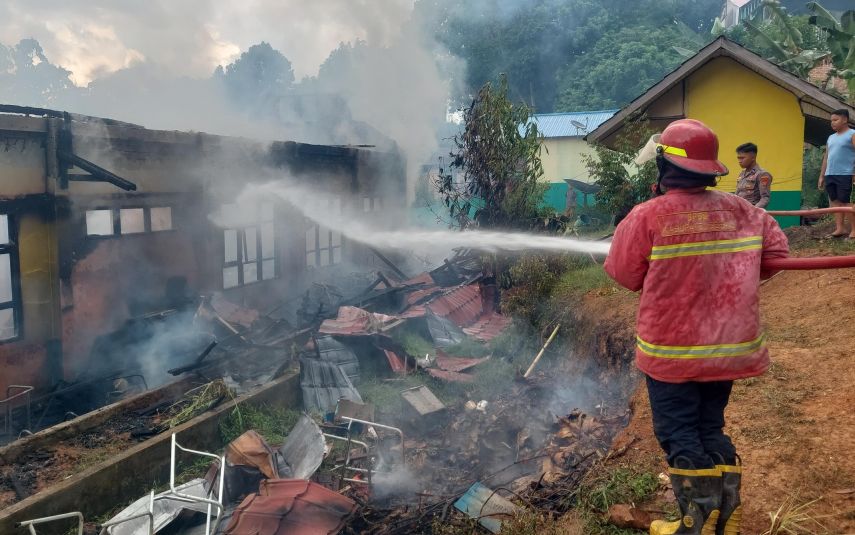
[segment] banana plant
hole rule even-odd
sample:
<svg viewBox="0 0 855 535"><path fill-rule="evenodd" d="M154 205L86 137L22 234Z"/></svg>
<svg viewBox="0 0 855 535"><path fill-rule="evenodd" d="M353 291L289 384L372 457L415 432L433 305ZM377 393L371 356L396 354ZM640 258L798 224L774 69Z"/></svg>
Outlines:
<svg viewBox="0 0 855 535"><path fill-rule="evenodd" d="M843 13L839 20L831 13L817 2L812 1L807 4L808 9L813 13L808 22L826 32L828 46L832 56L832 61L834 68L834 75L847 81L850 102L855 102L855 10L849 10Z"/></svg>

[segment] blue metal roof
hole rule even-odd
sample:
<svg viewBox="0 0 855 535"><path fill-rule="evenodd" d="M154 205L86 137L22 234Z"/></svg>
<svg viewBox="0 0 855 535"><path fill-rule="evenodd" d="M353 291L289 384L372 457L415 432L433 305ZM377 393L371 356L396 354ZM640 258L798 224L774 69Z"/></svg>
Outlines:
<svg viewBox="0 0 855 535"><path fill-rule="evenodd" d="M545 138L566 137L581 137L592 131L620 110L610 110L541 114L532 114L531 119L537 122L539 131Z"/></svg>

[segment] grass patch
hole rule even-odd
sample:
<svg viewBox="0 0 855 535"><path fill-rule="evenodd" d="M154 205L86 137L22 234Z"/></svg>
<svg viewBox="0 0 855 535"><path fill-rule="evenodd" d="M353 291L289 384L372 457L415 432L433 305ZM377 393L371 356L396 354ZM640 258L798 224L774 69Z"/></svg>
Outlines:
<svg viewBox="0 0 855 535"><path fill-rule="evenodd" d="M412 374L392 380L384 380L378 377L362 378L356 386L364 402L373 404L378 412L396 417L401 416L403 409L403 400L400 394L405 389L425 384L422 374Z"/></svg>
<svg viewBox="0 0 855 535"><path fill-rule="evenodd" d="M190 462L178 462L177 466L176 481L176 485L180 485L197 478L202 478L207 472L214 460L208 457L194 456Z"/></svg>
<svg viewBox="0 0 855 535"><path fill-rule="evenodd" d="M248 430L256 430L270 445L277 445L283 443L288 434L297 422L301 414L297 411L268 405L257 406L248 404L239 404L220 424L220 434L224 444L227 444Z"/></svg>
<svg viewBox="0 0 855 535"><path fill-rule="evenodd" d="M443 350L448 354L454 356L472 358L478 358L486 356L491 353L491 349L489 346L474 339L466 337L462 342L448 347Z"/></svg>
<svg viewBox="0 0 855 535"><path fill-rule="evenodd" d="M393 417L399 417L403 414L404 404L401 392L406 389L422 385L427 386L441 402L448 406L461 403L466 400L490 400L501 394L513 383L518 368L512 362L499 358L494 358L469 371L474 377L473 383L456 383L439 380L423 372L419 372L393 379L382 379L378 377L363 378L357 386L364 402L373 404L378 412Z"/></svg>
<svg viewBox="0 0 855 535"><path fill-rule="evenodd" d="M73 474L81 472L106 460L111 456L115 454L115 452L110 450L104 449L86 453L77 460L72 471Z"/></svg>
<svg viewBox="0 0 855 535"><path fill-rule="evenodd" d="M501 535L562 535L563 532L554 520L529 509L523 509L511 519L502 522Z"/></svg>
<svg viewBox="0 0 855 535"><path fill-rule="evenodd" d="M402 329L395 332L392 337L396 342L400 344L407 354L423 359L426 354L435 354L435 349L433 343L420 334L406 329Z"/></svg>
<svg viewBox="0 0 855 535"><path fill-rule="evenodd" d="M614 283L600 265L591 264L584 266L578 267L563 274L558 281L552 293L553 297L564 298L568 296L575 297L579 297L590 291L600 289L614 287Z"/></svg>
<svg viewBox="0 0 855 535"><path fill-rule="evenodd" d="M585 533L589 535L633 535L639 532L635 530L618 528L606 522L604 515L613 504L632 504L647 499L659 488L658 477L652 471L633 466L622 466L613 470L596 475L581 484L579 490L577 507L585 526Z"/></svg>

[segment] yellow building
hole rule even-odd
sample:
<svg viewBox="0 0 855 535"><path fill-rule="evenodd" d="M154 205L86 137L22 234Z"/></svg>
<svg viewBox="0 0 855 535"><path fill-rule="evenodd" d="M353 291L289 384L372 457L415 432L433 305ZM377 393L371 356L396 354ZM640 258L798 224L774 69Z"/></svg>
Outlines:
<svg viewBox="0 0 855 535"><path fill-rule="evenodd" d="M683 118L699 119L709 125L718 135L720 144L719 157L732 171L720 180L718 189L734 192L739 169L735 156L735 148L746 141L758 145L758 163L773 175L772 196L768 210L796 210L801 207L802 167L805 142L821 147L832 132L829 123L830 111L846 107L855 118L855 110L840 100L722 36L704 48L589 134L586 140L614 147L628 123L645 116L659 132L672 121ZM777 218L783 227L800 223L797 217ZM817 177L803 177L814 182Z"/></svg>
<svg viewBox="0 0 855 535"><path fill-rule="evenodd" d="M585 162L585 155L593 155L593 148L584 140L584 136L612 116L618 110L605 110L601 111L539 114L532 115L532 120L536 123L543 138L543 150L541 154L541 160L544 171L542 180L551 183L545 197L545 203L561 214L569 208L568 201L572 206L573 194L568 195L570 181L591 183L592 179L588 173ZM575 200L578 205L593 204L593 195L576 191Z"/></svg>

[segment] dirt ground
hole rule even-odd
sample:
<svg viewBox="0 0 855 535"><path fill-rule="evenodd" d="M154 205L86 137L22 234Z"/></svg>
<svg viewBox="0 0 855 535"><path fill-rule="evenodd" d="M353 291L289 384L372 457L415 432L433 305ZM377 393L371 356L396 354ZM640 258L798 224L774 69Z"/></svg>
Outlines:
<svg viewBox="0 0 855 535"><path fill-rule="evenodd" d="M761 287L761 311L773 363L769 372L763 376L737 382L727 412L727 432L731 435L742 458L744 469L743 498L745 505L743 534L760 535L770 529L770 516L789 500L797 506L816 500L804 510L825 525L809 524L799 531L777 533L855 534L855 384L855 355L852 350L855 327L855 270L783 271ZM653 436L649 405L644 388L640 388L632 400L633 416L629 425L613 446L613 451L626 449L626 453L614 459L611 464L636 464L660 471L666 470L661 451ZM822 228L798 229L790 237L797 256L855 254L855 244L816 238L824 233ZM637 297L629 292L619 291L601 298L599 306L612 320L624 315L632 323ZM662 511L671 494L663 488L652 503L640 504L646 511Z"/></svg>
<svg viewBox="0 0 855 535"><path fill-rule="evenodd" d="M81 434L50 447L26 453L16 463L0 466L0 509L10 506L22 499L15 490L15 481L21 491L27 496L37 493L66 478L99 463L148 437L134 438L130 431L150 425L154 422L154 418L145 418L130 414L121 414L109 420L97 428Z"/></svg>

